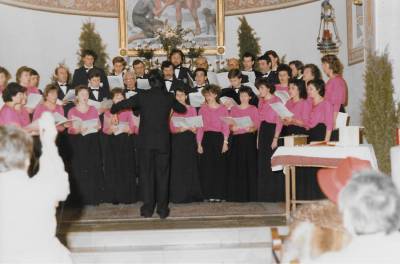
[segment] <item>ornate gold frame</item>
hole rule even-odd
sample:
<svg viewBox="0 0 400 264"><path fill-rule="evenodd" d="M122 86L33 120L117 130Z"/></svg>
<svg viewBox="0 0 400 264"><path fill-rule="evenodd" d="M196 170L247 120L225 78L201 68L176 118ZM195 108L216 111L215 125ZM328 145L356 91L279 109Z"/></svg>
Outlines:
<svg viewBox="0 0 400 264"><path fill-rule="evenodd" d="M364 24L364 45L361 47L353 47L353 39L352 10L353 0L347 0L346 4L347 18L347 39L348 61L348 65L353 65L364 61L365 54L366 52L374 50L375 37L374 16L374 0L364 0L363 7L364 16L363 20Z"/></svg>
<svg viewBox="0 0 400 264"><path fill-rule="evenodd" d="M209 48L205 47L204 55L214 55L223 54L225 51L224 45L225 37L224 9L224 0L216 0L216 30L217 34L216 39L217 47ZM138 55L138 51L134 49L128 49L127 44L127 34L126 11L126 0L119 0L119 33L120 55L123 56L132 56L134 57ZM157 49L154 53L155 56L165 56L166 54L163 49ZM187 50L183 50L183 52L187 53Z"/></svg>

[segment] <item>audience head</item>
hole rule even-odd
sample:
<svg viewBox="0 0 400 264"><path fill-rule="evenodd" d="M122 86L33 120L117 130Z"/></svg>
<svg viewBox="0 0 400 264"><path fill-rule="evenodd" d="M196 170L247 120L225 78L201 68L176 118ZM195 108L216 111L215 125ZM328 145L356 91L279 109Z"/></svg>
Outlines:
<svg viewBox="0 0 400 264"><path fill-rule="evenodd" d="M255 61L255 55L249 52L245 52L242 58L243 70L248 71L254 70L253 69Z"/></svg>
<svg viewBox="0 0 400 264"><path fill-rule="evenodd" d="M90 70L89 69L88 75L89 85L94 88L96 88L100 87L101 83L101 74L100 70L94 68Z"/></svg>
<svg viewBox="0 0 400 264"><path fill-rule="evenodd" d="M211 84L212 85L207 85L201 92L202 94L205 98L206 103L208 104L216 102L219 103L219 99L218 98L221 92L221 88L219 86Z"/></svg>
<svg viewBox="0 0 400 264"><path fill-rule="evenodd" d="M13 170L20 170L27 171L30 163L30 159L33 153L33 141L31 136L21 129L14 126L0 126L0 173L4 173Z"/></svg>
<svg viewBox="0 0 400 264"><path fill-rule="evenodd" d="M266 55L261 55L263 56L258 57L257 62L258 60L258 65L259 69L262 73L266 73L270 71L272 67L272 63L270 57Z"/></svg>
<svg viewBox="0 0 400 264"><path fill-rule="evenodd" d="M11 75L6 68L0 66L0 89L5 89L5 87L6 87L9 80L11 79Z"/></svg>
<svg viewBox="0 0 400 264"><path fill-rule="evenodd" d="M177 87L175 90L175 97L178 102L184 105L188 104L188 97L186 93L184 88L182 87Z"/></svg>
<svg viewBox="0 0 400 264"><path fill-rule="evenodd" d="M117 75L121 74L124 70L127 64L124 58L120 56L116 56L118 57L114 57L112 61L113 67L113 71L115 75Z"/></svg>
<svg viewBox="0 0 400 264"><path fill-rule="evenodd" d="M256 88L258 89L260 94L258 95L262 98L265 98L266 96L274 94L275 90L275 85L267 81L267 79L263 78L259 79L258 79L255 84Z"/></svg>
<svg viewBox="0 0 400 264"><path fill-rule="evenodd" d="M299 60L296 60L289 62L289 64L290 67L292 72L292 76L293 78L297 78L301 76L303 73L304 64L300 61Z"/></svg>
<svg viewBox="0 0 400 264"><path fill-rule="evenodd" d="M75 98L76 104L87 104L89 99L90 90L88 86L84 85L79 85L75 87L75 92L76 100Z"/></svg>
<svg viewBox="0 0 400 264"><path fill-rule="evenodd" d="M173 49L170 54L169 57L169 59L174 67L176 67L180 65L184 62L185 58L184 53L179 49Z"/></svg>
<svg viewBox="0 0 400 264"><path fill-rule="evenodd" d="M196 68L201 68L206 70L207 71L208 71L209 65L208 66L208 61L206 57L201 56L197 58L196 57L195 64Z"/></svg>
<svg viewBox="0 0 400 264"><path fill-rule="evenodd" d="M92 67L94 64L97 58L97 57L96 53L92 50L86 49L81 52L81 58L84 65L84 66L88 67Z"/></svg>
<svg viewBox="0 0 400 264"><path fill-rule="evenodd" d="M124 83L127 89L131 90L136 88L136 77L134 72L130 70L126 72L123 77Z"/></svg>
<svg viewBox="0 0 400 264"><path fill-rule="evenodd" d="M238 69L233 69L228 72L228 78L233 88L237 88L241 86L242 76L242 74L240 70Z"/></svg>
<svg viewBox="0 0 400 264"><path fill-rule="evenodd" d="M45 88L43 94L43 100L51 103L56 104L58 96L58 87L54 84L48 84Z"/></svg>
<svg viewBox="0 0 400 264"><path fill-rule="evenodd" d="M277 69L278 76L279 78L280 84L285 85L287 85L292 76L292 72L290 66L286 64L280 64Z"/></svg>
<svg viewBox="0 0 400 264"><path fill-rule="evenodd" d="M317 80L312 80L308 82L307 87L307 94L310 98L315 99L319 98L324 97L325 93L325 84L323 80L319 80L315 79Z"/></svg>
<svg viewBox="0 0 400 264"><path fill-rule="evenodd" d="M137 59L133 61L132 65L135 73L137 77L143 77L145 74L145 68L146 70L144 62L138 59Z"/></svg>
<svg viewBox="0 0 400 264"><path fill-rule="evenodd" d="M30 83L31 73L31 68L30 68L26 66L23 66L19 68L16 73L16 82L21 85L25 87L28 87Z"/></svg>
<svg viewBox="0 0 400 264"><path fill-rule="evenodd" d="M112 89L110 93L111 97L112 100L114 104L118 103L125 99L124 91L123 88L116 88Z"/></svg>
<svg viewBox="0 0 400 264"><path fill-rule="evenodd" d="M307 64L304 66L303 73L303 79L307 85L309 81L316 79L322 79L321 72L318 67L314 64Z"/></svg>
<svg viewBox="0 0 400 264"><path fill-rule="evenodd" d="M252 94L253 96L252 89L250 87L244 86L239 89L239 95L241 104L248 105L250 100L252 99Z"/></svg>
<svg viewBox="0 0 400 264"><path fill-rule="evenodd" d="M31 68L31 75L29 83L29 87L38 87L39 85L40 80L40 76L38 72L35 70Z"/></svg>
<svg viewBox="0 0 400 264"><path fill-rule="evenodd" d="M307 99L307 91L306 86L304 81L300 79L293 79L289 81L289 87L288 92L290 96L290 98Z"/></svg>
<svg viewBox="0 0 400 264"><path fill-rule="evenodd" d="M3 92L2 95L4 103L5 102L12 102L16 104L21 104L24 98L24 95L26 91L26 88L17 83L13 82L12 82L8 84L6 88Z"/></svg>
<svg viewBox="0 0 400 264"><path fill-rule="evenodd" d="M69 83L71 74L70 73L68 67L64 65L60 65L55 69L54 74L54 80L60 83L65 84Z"/></svg>
<svg viewBox="0 0 400 264"><path fill-rule="evenodd" d="M203 68L197 68L194 73L195 77L196 84L198 85L202 85L206 84L207 80L207 71Z"/></svg>
<svg viewBox="0 0 400 264"><path fill-rule="evenodd" d="M275 71L280 63L280 60L278 54L273 50L269 50L265 52L265 55L269 56L270 60L271 58L272 67L273 71L274 69Z"/></svg>
<svg viewBox="0 0 400 264"><path fill-rule="evenodd" d="M165 83L163 77L160 72L156 69L154 69L149 72L149 78L148 78L151 89L155 89L166 90Z"/></svg>
<svg viewBox="0 0 400 264"><path fill-rule="evenodd" d="M233 69L240 69L240 61L236 58L230 58L228 59L227 60L227 67L228 71L232 70Z"/></svg>
<svg viewBox="0 0 400 264"><path fill-rule="evenodd" d="M398 232L400 228L400 197L399 193L390 177L374 171L363 171L365 172L356 173L342 190L339 194L339 208L342 213L344 225L350 233L360 235L378 233L384 233L388 234L394 232Z"/></svg>
<svg viewBox="0 0 400 264"><path fill-rule="evenodd" d="M324 72L328 77L332 77L335 75L342 75L343 71L343 65L339 59L336 55L329 54L324 56L321 59L322 64L322 68Z"/></svg>
<svg viewBox="0 0 400 264"><path fill-rule="evenodd" d="M164 79L172 79L174 76L174 71L173 64L169 61L163 61L161 65L161 69L164 77Z"/></svg>

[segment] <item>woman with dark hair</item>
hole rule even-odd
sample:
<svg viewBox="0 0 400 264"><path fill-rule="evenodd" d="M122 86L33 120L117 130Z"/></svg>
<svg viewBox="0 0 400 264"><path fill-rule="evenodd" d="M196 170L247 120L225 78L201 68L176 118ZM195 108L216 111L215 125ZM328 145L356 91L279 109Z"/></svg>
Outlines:
<svg viewBox="0 0 400 264"><path fill-rule="evenodd" d="M197 116L197 112L195 108L187 104L188 100L188 97L183 87L178 87L175 92L175 97L178 102L187 108L187 112L183 114L173 111L170 123L170 130L172 134L171 143L171 165L170 188L170 201L174 203L187 203L191 202L202 201L201 188L199 178L198 158L196 136L197 129L194 127L176 127L174 124L174 118L185 117L193 117Z"/></svg>
<svg viewBox="0 0 400 264"><path fill-rule="evenodd" d="M282 121L284 126L283 129L283 135L293 135L306 134L306 128L311 110L311 103L307 99L307 93L305 84L303 80L294 79L289 82L289 92L290 100L286 102L286 106L294 115L291 117L285 117Z"/></svg>
<svg viewBox="0 0 400 264"><path fill-rule="evenodd" d="M72 150L72 157L71 162L72 166L71 181L71 202L75 205L96 205L100 203L101 191L101 186L103 178L102 160L100 148L99 135L98 131L100 130L101 126L98 112L95 107L88 105L89 95L89 88L83 85L79 85L75 88L76 102L76 106L71 109L68 114L68 119L78 119L95 123L90 126L83 126L82 123L74 122L72 126L68 128L69 138Z"/></svg>
<svg viewBox="0 0 400 264"><path fill-rule="evenodd" d="M272 71L277 71L277 69L280 64L280 59L277 53L275 53L277 52L273 50L269 50L265 52L265 55L269 56L271 60L272 66Z"/></svg>
<svg viewBox="0 0 400 264"><path fill-rule="evenodd" d="M29 115L26 111L23 106L24 102L26 102L26 88L17 83L13 82L8 84L6 89L4 90L2 95L4 104L0 111L0 125L13 125L22 128L26 127L30 122Z"/></svg>
<svg viewBox="0 0 400 264"><path fill-rule="evenodd" d="M9 80L11 79L11 75L7 69L3 67L0 66L0 96L2 92L3 92L7 85Z"/></svg>
<svg viewBox="0 0 400 264"><path fill-rule="evenodd" d="M297 60L296 60L289 62L289 65L292 71L292 78L301 79L302 79L304 65L301 61Z"/></svg>
<svg viewBox="0 0 400 264"><path fill-rule="evenodd" d="M104 139L104 151L103 155L105 176L104 179L104 189L105 189L103 201L109 202L115 204L121 203L126 204L132 203L136 201L136 180L135 169L136 165L134 153L134 149L132 146L132 138L131 136L137 128L134 123L133 118L132 111L128 110L121 111L117 114L119 122L118 126L112 123L112 115L108 109L104 115L104 123L102 131L105 134ZM111 99L115 104L125 99L123 88L116 88L111 91Z"/></svg>
<svg viewBox="0 0 400 264"><path fill-rule="evenodd" d="M276 112L271 108L270 104L280 102L282 101L278 97L274 95L275 90L275 86L269 83L265 79L261 79L256 82L256 86L260 92L259 97L260 97L258 107L260 122L261 122L258 135L258 201L263 201L274 202L283 200L284 187L283 178L279 173L272 172L271 163L271 158L274 151L278 145L278 141L282 127L282 123Z"/></svg>
<svg viewBox="0 0 400 264"><path fill-rule="evenodd" d="M314 64L306 64L304 67L303 71L303 75L302 79L304 80L306 85L307 85L309 81L314 80L321 80L322 78L321 72L319 68Z"/></svg>
<svg viewBox="0 0 400 264"><path fill-rule="evenodd" d="M206 103L200 107L199 114L203 119L203 127L198 129L197 134L198 153L200 154L200 179L204 198L210 202L226 200L226 153L228 149L229 126L221 119L228 116L228 111L225 106L219 104L218 97L221 91L220 87L213 85L209 85L202 90L202 93L205 98Z"/></svg>
<svg viewBox="0 0 400 264"><path fill-rule="evenodd" d="M279 80L279 84L277 84L275 85L276 91L283 91L288 92L289 81L292 77L292 72L290 67L286 64L280 64L277 69L278 76Z"/></svg>
<svg viewBox="0 0 400 264"><path fill-rule="evenodd" d="M256 132L259 126L259 117L257 107L249 104L249 103L254 95L250 87L242 87L239 89L240 105L232 107L230 114L231 117L236 118L250 118L252 125L245 128L239 128L235 125L231 125L230 128L233 134L230 141L231 145L228 155L228 174L229 176L227 180L228 190L228 201L242 202L257 201L257 160L256 137Z"/></svg>

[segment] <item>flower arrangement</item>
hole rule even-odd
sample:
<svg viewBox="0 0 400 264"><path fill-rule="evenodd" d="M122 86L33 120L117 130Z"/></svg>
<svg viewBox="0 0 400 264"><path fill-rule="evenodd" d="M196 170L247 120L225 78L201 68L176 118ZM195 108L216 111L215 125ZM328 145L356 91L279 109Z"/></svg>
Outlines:
<svg viewBox="0 0 400 264"><path fill-rule="evenodd" d="M150 48L142 48L138 49L138 57L142 57L145 58L145 59L150 61L154 56L154 49Z"/></svg>
<svg viewBox="0 0 400 264"><path fill-rule="evenodd" d="M170 25L166 23L164 27L164 28L159 29L156 33L157 38L159 39L164 50L169 54L172 49L179 48L183 43L188 42L187 35L194 32L190 29L184 29L180 27L176 27L174 28L170 26Z"/></svg>

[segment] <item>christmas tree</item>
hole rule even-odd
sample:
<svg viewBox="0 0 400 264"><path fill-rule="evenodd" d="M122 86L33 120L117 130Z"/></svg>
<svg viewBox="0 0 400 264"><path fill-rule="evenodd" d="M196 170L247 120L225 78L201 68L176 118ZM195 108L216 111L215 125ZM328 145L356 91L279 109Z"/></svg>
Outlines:
<svg viewBox="0 0 400 264"><path fill-rule="evenodd" d="M392 66L388 58L386 51L383 55L369 54L367 60L366 71L364 75L365 87L365 96L362 108L362 123L365 128L365 135L368 142L373 145L379 165L380 170L390 174L390 148L395 145L395 138L398 121L395 104L393 96L394 92L394 88L392 82Z"/></svg>
<svg viewBox="0 0 400 264"><path fill-rule="evenodd" d="M259 39L256 35L253 28L248 24L247 20L244 16L237 18L239 19L241 23L238 29L238 37L239 41L238 45L239 49L239 58L243 58L242 57L245 52L250 52L250 53L255 55L256 56L260 54L260 47L259 42L258 44Z"/></svg>
<svg viewBox="0 0 400 264"><path fill-rule="evenodd" d="M97 56L95 63L95 67L96 66L103 69L107 72L109 67L106 61L110 58L106 52L106 45L102 41L100 34L96 32L95 28L95 24L89 20L82 25L81 29L82 31L79 40L79 49L77 53L78 57L78 65L82 67L83 63L81 60L81 55L83 50L91 50L95 52Z"/></svg>

